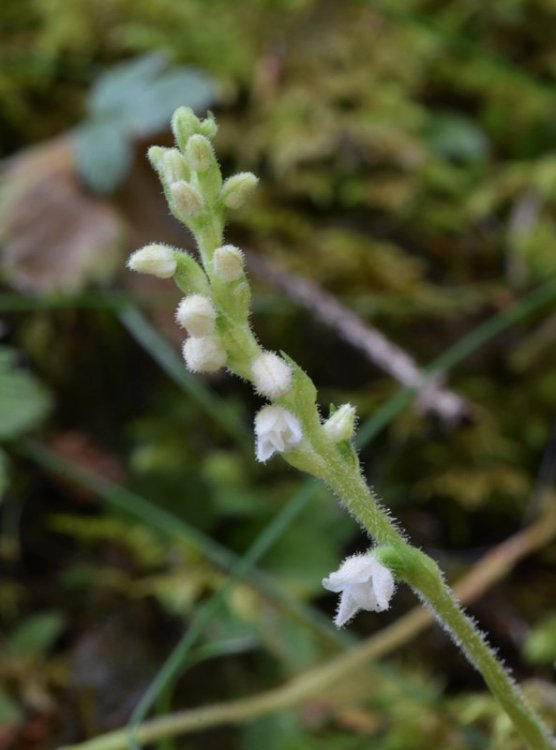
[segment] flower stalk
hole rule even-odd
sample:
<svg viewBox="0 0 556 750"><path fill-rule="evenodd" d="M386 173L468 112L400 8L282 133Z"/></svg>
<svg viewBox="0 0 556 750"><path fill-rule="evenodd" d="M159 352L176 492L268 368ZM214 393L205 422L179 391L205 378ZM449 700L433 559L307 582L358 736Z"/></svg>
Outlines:
<svg viewBox="0 0 556 750"><path fill-rule="evenodd" d="M249 323L250 292L240 249L222 243L226 211L242 207L256 187L257 177L245 172L223 181L211 141L217 132L214 119L199 120L190 109L179 108L171 122L178 147L172 149L150 148L149 156L160 177L172 214L189 228L195 237L201 261L200 266L191 256L179 250L165 248L147 256L132 256L131 269L173 277L187 296L178 309L178 321L190 332L183 349L186 364L193 372L214 372L223 367L251 383L258 394L270 401L255 417L256 458L263 463L279 452L289 464L324 481L375 542L368 574L347 582L349 596L356 598L346 605L338 624L343 624L360 608L383 608L380 587L371 591L372 577L390 575L410 585L477 668L531 750L555 750L556 743L538 717L528 708L520 691L470 619L459 606L434 561L409 543L362 477L358 457L351 441L355 423L355 410L347 403L322 420L318 410L316 389L308 375L288 357L263 350L256 339ZM339 582L334 573L327 581ZM362 603L354 610L353 601Z"/></svg>

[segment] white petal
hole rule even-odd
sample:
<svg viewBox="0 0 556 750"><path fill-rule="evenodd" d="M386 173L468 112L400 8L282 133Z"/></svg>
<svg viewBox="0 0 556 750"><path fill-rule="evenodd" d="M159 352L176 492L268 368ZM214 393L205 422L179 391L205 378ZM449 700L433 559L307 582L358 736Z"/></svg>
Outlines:
<svg viewBox="0 0 556 750"><path fill-rule="evenodd" d="M272 456L274 452L274 448L268 439L264 438L258 438L256 446L256 459L260 462L265 462Z"/></svg>
<svg viewBox="0 0 556 750"><path fill-rule="evenodd" d="M322 579L322 586L326 589L334 593L340 593L344 588L346 584L344 580L340 576L339 578L338 572L332 572L329 577Z"/></svg>
<svg viewBox="0 0 556 750"><path fill-rule="evenodd" d="M371 557L372 565L373 563L372 583L377 605L376 611L383 611L388 609L395 588L395 584L393 576L390 570L375 559Z"/></svg>
<svg viewBox="0 0 556 750"><path fill-rule="evenodd" d="M339 601L338 610L334 622L338 628L343 627L356 614L359 609L359 605L351 593L351 589L346 589L342 594Z"/></svg>
<svg viewBox="0 0 556 750"><path fill-rule="evenodd" d="M335 574L347 583L351 584L356 583L363 583L369 580L373 573L373 561L369 554L365 553L351 556L346 559Z"/></svg>
<svg viewBox="0 0 556 750"><path fill-rule="evenodd" d="M379 611L377 600L374 588L371 582L367 582L362 584L356 584L351 587L352 596L357 602L359 609L370 611Z"/></svg>

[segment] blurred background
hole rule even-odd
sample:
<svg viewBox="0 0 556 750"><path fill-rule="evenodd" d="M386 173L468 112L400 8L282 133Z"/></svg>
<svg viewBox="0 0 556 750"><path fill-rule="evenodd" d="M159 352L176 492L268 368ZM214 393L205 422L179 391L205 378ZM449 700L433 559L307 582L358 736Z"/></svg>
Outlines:
<svg viewBox="0 0 556 750"><path fill-rule="evenodd" d="M254 289L254 327L267 348L289 352L316 381L323 409L349 400L358 407L364 472L416 543L438 559L451 581L469 572L470 607L538 709L555 725L556 600L555 439L556 373L556 6L551 0L447 1L219 0L4 0L0 10L0 526L0 749L48 750L123 726L181 636L195 626L199 633L176 677L157 697L155 714L261 694L341 655L404 615L416 601L402 588L387 615L363 614L340 636L329 624L336 603L320 583L346 554L366 549L367 540L333 498L276 459L263 467L253 460L252 420L259 403L245 385L225 375L192 379L182 365L173 314L179 296L170 283L124 271L129 251L154 239L193 249L191 236L170 217L144 154L149 144L170 145L169 116L178 104L215 112L220 127L215 146L225 174L252 169L262 180L254 202L233 215L226 238L247 251ZM521 748L479 679L439 629L430 627L417 634L410 631L332 686L241 723L153 743L157 750L359 750ZM479 574L486 554L496 552L500 568L482 593ZM416 393L423 369L433 363L437 375ZM244 578L221 590L238 560Z"/></svg>

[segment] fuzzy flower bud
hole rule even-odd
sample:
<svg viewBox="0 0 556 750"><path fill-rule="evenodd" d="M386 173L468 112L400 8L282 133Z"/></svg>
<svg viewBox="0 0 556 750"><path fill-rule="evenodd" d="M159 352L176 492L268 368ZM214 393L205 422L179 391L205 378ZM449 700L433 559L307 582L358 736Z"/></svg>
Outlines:
<svg viewBox="0 0 556 750"><path fill-rule="evenodd" d="M231 282L241 278L244 272L244 260L242 251L238 248L232 245L225 245L215 250L213 257L213 263L214 271L220 280L224 282Z"/></svg>
<svg viewBox="0 0 556 750"><path fill-rule="evenodd" d="M350 440L353 436L355 424L355 420L356 412L354 407L350 404L344 404L336 410L329 419L324 422L323 428L328 437L334 442L341 442Z"/></svg>
<svg viewBox="0 0 556 750"><path fill-rule="evenodd" d="M185 217L195 217L203 210L203 200L198 190L189 183L183 180L179 180L171 184L170 191L176 207L179 212Z"/></svg>
<svg viewBox="0 0 556 750"><path fill-rule="evenodd" d="M182 154L175 148L166 149L162 157L161 164L162 175L166 183L171 187L174 183L187 180L189 176L189 171L185 160Z"/></svg>
<svg viewBox="0 0 556 750"><path fill-rule="evenodd" d="M176 319L177 323L188 331L192 337L203 337L208 336L214 332L216 315L216 311L208 298L199 294L195 294L186 297L181 300L176 312Z"/></svg>
<svg viewBox="0 0 556 750"><path fill-rule="evenodd" d="M225 365L227 357L226 350L222 347L219 337L212 335L199 337L190 337L184 342L183 349L183 354L187 368L192 372L215 372Z"/></svg>
<svg viewBox="0 0 556 750"><path fill-rule="evenodd" d="M199 119L190 107L181 106L173 113L171 124L174 137L180 149L185 150L188 141L191 136L199 131L201 124Z"/></svg>
<svg viewBox="0 0 556 750"><path fill-rule="evenodd" d="M214 139L216 135L218 130L218 126L215 118L213 114L209 112L207 118L201 121L200 126L199 132L203 135L210 140Z"/></svg>
<svg viewBox="0 0 556 750"><path fill-rule="evenodd" d="M137 272L150 274L160 278L169 278L173 276L177 267L177 263L174 250L170 247L160 244L150 244L132 253L128 260L127 264L130 269Z"/></svg>
<svg viewBox="0 0 556 750"><path fill-rule="evenodd" d="M292 379L292 372L290 367L286 364L282 358L271 352L265 352L255 358L251 364L251 371L255 388L259 394L271 400L273 400L286 393L290 387Z"/></svg>
<svg viewBox="0 0 556 750"><path fill-rule="evenodd" d="M147 155L150 162L154 169L158 171L161 167L164 156L166 149L162 147L158 146L151 146L148 150Z"/></svg>
<svg viewBox="0 0 556 750"><path fill-rule="evenodd" d="M228 178L224 183L221 194L222 200L225 206L231 209L238 209L242 207L256 187L259 179L253 174L249 172L242 172Z"/></svg>
<svg viewBox="0 0 556 750"><path fill-rule="evenodd" d="M195 114L191 108L182 106L175 111L172 118L172 129L176 142L181 150L185 151L189 138L196 134L200 134L211 140L215 137L218 128L214 117L211 113L205 120L200 120Z"/></svg>
<svg viewBox="0 0 556 750"><path fill-rule="evenodd" d="M265 462L276 452L283 452L292 448L302 440L302 430L299 422L295 416L281 406L269 405L260 410L255 419L256 451L256 457L258 461Z"/></svg>
<svg viewBox="0 0 556 750"><path fill-rule="evenodd" d="M191 168L196 171L201 173L207 171L215 161L214 151L210 142L205 136L198 134L194 134L189 139L187 143L186 153L188 162Z"/></svg>
<svg viewBox="0 0 556 750"><path fill-rule="evenodd" d="M323 579L322 584L327 590L340 594L340 598L337 613L334 621L337 627L342 627L360 610L380 612L388 609L395 587L394 579L391 571L369 553L355 555L346 559L337 571L331 573L328 578Z"/></svg>

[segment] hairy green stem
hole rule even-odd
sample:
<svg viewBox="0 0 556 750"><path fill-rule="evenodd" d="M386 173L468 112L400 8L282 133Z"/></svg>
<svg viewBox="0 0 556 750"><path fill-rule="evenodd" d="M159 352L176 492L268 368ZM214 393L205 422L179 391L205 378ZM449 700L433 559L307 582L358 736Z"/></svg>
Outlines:
<svg viewBox="0 0 556 750"><path fill-rule="evenodd" d="M407 542L378 504L374 496L361 477L345 472L341 462L331 465L329 484L337 493L348 509L380 546L375 550L375 556L395 573L398 578L407 582L483 677L490 690L504 709L525 741L532 750L555 750L556 742L542 722L527 705L521 691L490 648L484 636L457 602L434 560Z"/></svg>

